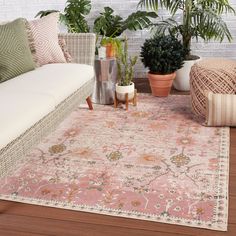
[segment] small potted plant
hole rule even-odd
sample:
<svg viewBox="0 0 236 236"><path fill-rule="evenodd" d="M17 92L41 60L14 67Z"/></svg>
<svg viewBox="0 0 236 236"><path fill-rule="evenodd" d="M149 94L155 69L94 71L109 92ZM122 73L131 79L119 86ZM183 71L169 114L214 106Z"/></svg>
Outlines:
<svg viewBox="0 0 236 236"><path fill-rule="evenodd" d="M122 44L121 39L117 38L106 37L102 38L101 42L101 46L106 48L106 57L110 58L112 57L116 57L116 56L120 50Z"/></svg>
<svg viewBox="0 0 236 236"><path fill-rule="evenodd" d="M147 39L142 47L141 52L141 59L145 67L149 69L148 77L152 91L153 96L157 96L164 97L169 95L173 82L176 76L176 71L182 67L184 63L184 59L187 52L184 48L180 41L179 41L173 36L167 35L169 36L163 35L157 35L150 39Z"/></svg>
<svg viewBox="0 0 236 236"><path fill-rule="evenodd" d="M125 95L128 94L128 99L130 100L134 98L135 91L135 87L133 82L134 76L134 67L137 62L138 57L137 56L131 57L128 55L128 42L127 38L125 38L123 44L125 45L121 47L121 49L117 55L117 78L118 82L116 85L116 92L117 98L121 101L125 101L126 99Z"/></svg>

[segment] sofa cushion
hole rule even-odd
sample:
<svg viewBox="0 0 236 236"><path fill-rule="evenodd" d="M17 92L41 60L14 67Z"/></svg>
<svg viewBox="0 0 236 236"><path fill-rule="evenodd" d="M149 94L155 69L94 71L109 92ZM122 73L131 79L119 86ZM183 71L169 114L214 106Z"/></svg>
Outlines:
<svg viewBox="0 0 236 236"><path fill-rule="evenodd" d="M94 70L92 66L81 64L76 64L72 63L66 64L63 63L59 64L51 64L45 65L31 72L26 73L17 77L13 80L10 80L5 83L1 84L0 91L1 94L1 88L10 91L16 91L37 93L49 95L50 97L54 99L54 105L56 106L94 77Z"/></svg>
<svg viewBox="0 0 236 236"><path fill-rule="evenodd" d="M65 58L62 50L58 42L58 23L59 13L53 13L49 15L39 19L31 21L29 21L29 24L31 29L35 47L36 51L36 55L37 61L40 66L43 65L50 63L66 63L66 59Z"/></svg>
<svg viewBox="0 0 236 236"><path fill-rule="evenodd" d="M10 23L4 25L0 25L0 83L5 81L21 74L35 69L35 65L32 57L30 49L26 30L25 21L24 19L18 19Z"/></svg>
<svg viewBox="0 0 236 236"><path fill-rule="evenodd" d="M36 94L32 92L18 92L14 91L11 92L7 89L2 89L0 85L0 101L0 109L1 113L0 120L0 129L1 133L0 138L0 149L4 147L9 143L18 137L22 134L29 128L45 116L55 108L54 101L50 96L43 94Z"/></svg>

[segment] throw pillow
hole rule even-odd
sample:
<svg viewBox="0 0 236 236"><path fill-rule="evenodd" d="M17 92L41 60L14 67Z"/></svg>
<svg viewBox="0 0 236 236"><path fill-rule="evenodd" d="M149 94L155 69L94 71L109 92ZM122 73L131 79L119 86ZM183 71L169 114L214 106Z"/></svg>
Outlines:
<svg viewBox="0 0 236 236"><path fill-rule="evenodd" d="M33 59L35 63L36 67L40 66L39 65L36 53L36 49L33 36L28 20L27 22L26 20L25 25L27 34L30 48Z"/></svg>
<svg viewBox="0 0 236 236"><path fill-rule="evenodd" d="M66 63L66 61L63 53L62 50L59 45L58 40L58 25L59 13L53 13L51 14L36 20L30 21L29 24L31 29L35 47L37 60L40 66L51 63Z"/></svg>
<svg viewBox="0 0 236 236"><path fill-rule="evenodd" d="M27 34L30 48L33 59L35 63L36 68L38 65L39 67L36 55L36 51L33 37L31 29L28 21L26 19L24 20ZM0 22L0 25L3 25L9 23L9 21L7 22Z"/></svg>
<svg viewBox="0 0 236 236"><path fill-rule="evenodd" d="M214 94L211 92L207 92L207 104L206 125L209 126L236 126L236 95L228 94Z"/></svg>
<svg viewBox="0 0 236 236"><path fill-rule="evenodd" d="M71 63L72 61L72 57L69 52L67 47L66 42L64 39L60 38L59 40L59 44L63 52L65 58L67 62L67 63Z"/></svg>
<svg viewBox="0 0 236 236"><path fill-rule="evenodd" d="M7 80L15 77L19 75L35 69L35 64L32 57L27 36L25 25L25 19L18 19L14 21L0 26L0 82L3 82Z"/></svg>

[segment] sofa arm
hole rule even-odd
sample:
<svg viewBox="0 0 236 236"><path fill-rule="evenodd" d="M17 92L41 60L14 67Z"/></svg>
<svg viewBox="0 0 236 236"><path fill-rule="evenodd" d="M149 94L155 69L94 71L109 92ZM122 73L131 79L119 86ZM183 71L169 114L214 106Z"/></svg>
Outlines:
<svg viewBox="0 0 236 236"><path fill-rule="evenodd" d="M68 33L64 34L59 34L59 38L64 39L66 43L68 48L68 51L74 60L72 62L76 63L94 65L95 51L95 44L96 38L95 34L91 33Z"/></svg>

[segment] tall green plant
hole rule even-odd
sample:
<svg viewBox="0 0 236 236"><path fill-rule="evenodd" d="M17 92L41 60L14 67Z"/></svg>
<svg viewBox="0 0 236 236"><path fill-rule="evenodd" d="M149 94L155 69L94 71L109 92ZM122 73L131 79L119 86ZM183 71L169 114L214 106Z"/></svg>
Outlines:
<svg viewBox="0 0 236 236"><path fill-rule="evenodd" d="M117 78L118 82L120 86L129 86L133 80L134 78L134 67L137 62L138 57L136 56L133 57L129 56L128 51L128 40L126 37L124 40L124 44L120 51L118 52L117 59L117 71L118 69Z"/></svg>
<svg viewBox="0 0 236 236"><path fill-rule="evenodd" d="M95 19L94 24L94 32L98 34L106 37L110 37L114 38L119 36L127 29L132 31L141 30L149 27L153 24L152 23L150 18L156 18L157 14L154 12L139 11L135 12L130 15L125 19L118 15L115 15L113 9L109 7L105 7L103 12L99 14L101 15Z"/></svg>
<svg viewBox="0 0 236 236"><path fill-rule="evenodd" d="M89 0L67 0L65 10L64 8L64 13L60 13L60 21L66 25L68 29L69 32L78 33L86 33L90 31L86 18L86 16L90 13L91 9L91 1ZM35 17L43 17L54 12L60 12L56 10L46 10L44 11L39 11Z"/></svg>
<svg viewBox="0 0 236 236"><path fill-rule="evenodd" d="M64 18L63 16L64 21L70 32L77 32L75 33L85 32L85 33L89 32L89 27L87 21L85 17L90 13L91 9L91 1L89 0L67 0L66 6L64 10Z"/></svg>
<svg viewBox="0 0 236 236"><path fill-rule="evenodd" d="M232 40L232 36L226 24L222 18L222 15L226 13L235 13L235 11L230 5L228 0L174 0L176 1L168 0L140 0L139 6L145 7L149 10L153 10L158 11L159 7L163 7L170 11L171 17L156 24L157 34L163 34L167 32L173 35L181 35L183 45L189 52L186 57L186 59L191 59L190 51L191 45L191 40L194 38L198 39L199 37L207 41L212 40L217 40L221 42L226 38L230 41ZM181 14L181 22L177 21L175 17L177 14Z"/></svg>

